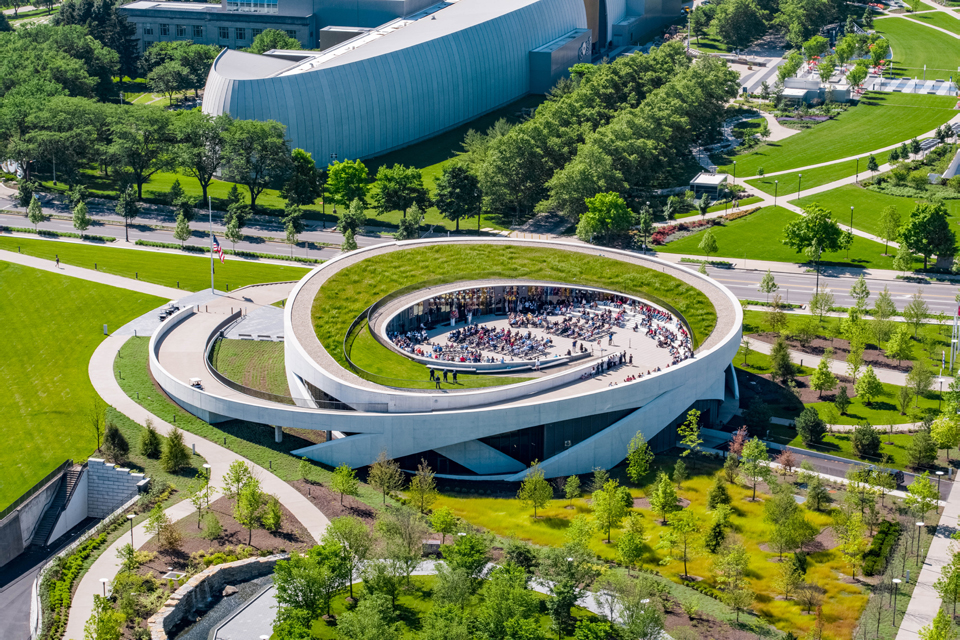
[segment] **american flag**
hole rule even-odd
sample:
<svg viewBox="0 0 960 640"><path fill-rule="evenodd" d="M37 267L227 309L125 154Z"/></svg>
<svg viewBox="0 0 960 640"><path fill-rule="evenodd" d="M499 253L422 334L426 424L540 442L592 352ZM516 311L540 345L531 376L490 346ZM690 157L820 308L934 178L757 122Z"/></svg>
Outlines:
<svg viewBox="0 0 960 640"><path fill-rule="evenodd" d="M219 257L221 263L224 263L225 258L224 253L220 244L213 234L213 250Z"/></svg>

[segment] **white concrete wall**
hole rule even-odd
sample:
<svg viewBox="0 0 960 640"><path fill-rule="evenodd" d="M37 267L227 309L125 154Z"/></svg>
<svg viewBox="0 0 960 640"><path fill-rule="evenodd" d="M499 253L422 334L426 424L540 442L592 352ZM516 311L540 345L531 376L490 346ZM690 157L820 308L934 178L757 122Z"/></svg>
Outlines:
<svg viewBox="0 0 960 640"><path fill-rule="evenodd" d="M88 491L90 474L84 469L76 484L73 494L63 510L49 538L50 543L56 540L88 517Z"/></svg>

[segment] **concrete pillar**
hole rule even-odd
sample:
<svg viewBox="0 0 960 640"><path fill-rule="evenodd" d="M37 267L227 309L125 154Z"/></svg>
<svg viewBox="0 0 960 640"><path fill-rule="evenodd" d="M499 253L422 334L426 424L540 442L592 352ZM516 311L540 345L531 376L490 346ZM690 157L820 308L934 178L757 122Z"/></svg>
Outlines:
<svg viewBox="0 0 960 640"><path fill-rule="evenodd" d="M275 442L278 443L282 442L283 431L281 426L275 426Z"/></svg>
<svg viewBox="0 0 960 640"><path fill-rule="evenodd" d="M326 431L325 432L325 442L330 442L333 438L333 432L329 430L328 430Z"/></svg>

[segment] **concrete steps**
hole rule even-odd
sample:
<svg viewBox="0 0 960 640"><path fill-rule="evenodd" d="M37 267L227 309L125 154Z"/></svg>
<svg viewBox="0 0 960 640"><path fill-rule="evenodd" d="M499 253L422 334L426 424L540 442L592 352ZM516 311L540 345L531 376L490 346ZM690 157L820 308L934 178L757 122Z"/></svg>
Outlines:
<svg viewBox="0 0 960 640"><path fill-rule="evenodd" d="M76 485L82 470L81 465L77 465L67 470L61 479L56 494L37 525L30 545L30 549L38 549L46 546L48 539Z"/></svg>

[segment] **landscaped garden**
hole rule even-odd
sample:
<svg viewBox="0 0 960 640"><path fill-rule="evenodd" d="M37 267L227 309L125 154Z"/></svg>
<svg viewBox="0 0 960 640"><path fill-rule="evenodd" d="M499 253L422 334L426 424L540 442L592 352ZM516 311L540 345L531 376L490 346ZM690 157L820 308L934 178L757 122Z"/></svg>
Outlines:
<svg viewBox="0 0 960 640"><path fill-rule="evenodd" d="M826 122L777 142L768 142L745 154L721 158L717 163L720 171L733 174L732 160L737 161L736 174L742 178L755 176L760 168L769 173L821 163L867 152L919 136L936 128L951 119L957 113L952 109L956 101L953 97L918 94L868 92L863 95L859 103ZM915 24L916 29L937 33L933 30ZM952 38L938 34L952 41L947 46L956 48ZM908 22L898 19L887 22ZM959 57L954 69L960 64Z"/></svg>
<svg viewBox="0 0 960 640"><path fill-rule="evenodd" d="M186 291L199 291L210 286L210 257L159 253L148 250L128 249L35 239L16 238L0 236L0 249L52 261L58 256L61 263L161 285ZM224 288L228 286L233 289L250 284L299 280L308 270L302 267L261 263L254 260L229 259L223 264L215 263L217 288Z"/></svg>
<svg viewBox="0 0 960 640"><path fill-rule="evenodd" d="M663 301L676 309L690 325L696 343L703 342L716 325L716 312L706 296L696 288L660 272L612 259L553 249L481 245L440 245L392 252L370 258L339 271L321 287L313 303L313 316L318 338L328 352L343 365L348 366L342 352L344 338L351 324L362 312L379 299L402 288L427 282L431 285L462 280L468 273L470 279L497 278L525 278L599 287L647 298L654 302ZM387 349L373 340L365 330L353 344L359 359L371 373L397 379L395 383L425 388L431 385L427 368ZM463 386L490 385L489 376L465 376L458 377Z"/></svg>
<svg viewBox="0 0 960 640"><path fill-rule="evenodd" d="M799 253L781 242L786 224L802 217L797 214L781 207L769 206L744 218L709 228L716 240L716 251L709 254L700 247L704 231L699 231L678 239L656 248L658 252L738 259L766 260L793 263L806 263L810 261L803 253ZM849 251L824 252L821 257L822 264L836 264L872 268L892 269L893 256L883 256L884 249L882 244L855 235ZM849 213L848 209L834 212L839 216Z"/></svg>
<svg viewBox="0 0 960 640"><path fill-rule="evenodd" d="M97 447L97 439L89 419L95 394L88 377L89 359L104 337L103 324L114 329L162 304L163 300L148 295L89 282L0 261L0 289L4 294L4 302L0 307L0 320L7 336L0 348L4 366L0 368L0 421L9 426L0 437L0 466L3 470L3 480L0 484L0 508L5 507L68 458L83 462Z"/></svg>
<svg viewBox="0 0 960 640"><path fill-rule="evenodd" d="M956 70L960 64L960 50L956 38L909 19L899 18L884 18L875 20L875 30L890 42L893 59L893 74L913 78L924 78L924 67L926 67L926 80L948 80L952 76L956 78ZM934 124L926 129L931 130L938 125ZM908 139L913 136L907 135L900 139ZM897 125L904 125L906 122L897 122ZM875 145L875 149L886 145ZM946 97L947 101L955 99ZM907 94L892 94L898 96Z"/></svg>

